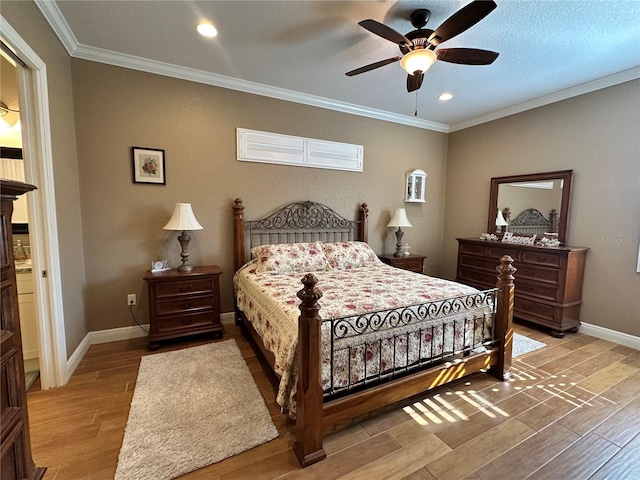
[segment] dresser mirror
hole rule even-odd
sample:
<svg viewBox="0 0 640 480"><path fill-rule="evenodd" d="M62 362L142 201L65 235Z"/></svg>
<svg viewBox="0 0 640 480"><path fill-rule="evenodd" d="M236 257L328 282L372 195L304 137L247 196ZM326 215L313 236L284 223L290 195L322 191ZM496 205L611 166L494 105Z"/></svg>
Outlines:
<svg viewBox="0 0 640 480"><path fill-rule="evenodd" d="M540 234L549 232L557 234L557 238L561 244L565 244L570 197L572 170L501 177L491 178L491 184L487 230L488 234L498 231L509 231L511 223L515 223L511 231ZM516 223L522 225L524 219L530 219L532 226L516 227ZM502 222L499 212L508 218L506 222Z"/></svg>

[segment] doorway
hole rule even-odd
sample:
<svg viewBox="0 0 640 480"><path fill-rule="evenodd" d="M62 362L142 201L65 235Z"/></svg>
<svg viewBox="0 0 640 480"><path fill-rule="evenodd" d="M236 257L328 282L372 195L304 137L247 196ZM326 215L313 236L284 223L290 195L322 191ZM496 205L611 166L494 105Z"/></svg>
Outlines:
<svg viewBox="0 0 640 480"><path fill-rule="evenodd" d="M58 244L52 157L46 65L1 15L2 28L0 35L0 46L3 58L12 64L16 70L16 83L19 113L25 181L38 186L37 190L28 194L29 235L33 280L34 307L37 325L37 340L42 390L63 385L68 381L68 373Z"/></svg>

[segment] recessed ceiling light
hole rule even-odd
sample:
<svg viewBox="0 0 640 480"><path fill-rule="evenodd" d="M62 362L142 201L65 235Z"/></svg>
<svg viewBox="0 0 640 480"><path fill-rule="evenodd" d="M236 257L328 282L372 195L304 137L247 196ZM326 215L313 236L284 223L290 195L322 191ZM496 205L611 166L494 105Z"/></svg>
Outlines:
<svg viewBox="0 0 640 480"><path fill-rule="evenodd" d="M213 37L217 36L218 32L216 28L212 25L209 23L199 23L196 28L198 32L202 35L206 37Z"/></svg>
<svg viewBox="0 0 640 480"><path fill-rule="evenodd" d="M439 100L443 101L447 101L453 98L453 96L451 93L445 92L439 96Z"/></svg>

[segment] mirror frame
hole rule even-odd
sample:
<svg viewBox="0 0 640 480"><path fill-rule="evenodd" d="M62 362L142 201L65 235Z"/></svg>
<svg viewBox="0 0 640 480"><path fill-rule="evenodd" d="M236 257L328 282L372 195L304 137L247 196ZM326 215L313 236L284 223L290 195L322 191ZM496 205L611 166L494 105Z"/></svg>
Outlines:
<svg viewBox="0 0 640 480"><path fill-rule="evenodd" d="M572 177L572 170L540 173L500 177L495 177L491 179L491 183L487 229L487 233L494 233L496 228L495 224L496 220L498 205L498 191L499 185L507 183L524 182L540 181L560 179L564 181L559 215L558 236L560 243L564 245L566 241L566 235Z"/></svg>

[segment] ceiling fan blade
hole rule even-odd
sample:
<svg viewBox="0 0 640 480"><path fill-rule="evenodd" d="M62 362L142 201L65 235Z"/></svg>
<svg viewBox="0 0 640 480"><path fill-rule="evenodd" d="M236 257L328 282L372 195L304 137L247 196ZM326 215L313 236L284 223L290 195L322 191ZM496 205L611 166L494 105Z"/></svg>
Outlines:
<svg viewBox="0 0 640 480"><path fill-rule="evenodd" d="M499 55L499 53L487 50L468 48L453 48L449 49L444 48L436 50L437 59L443 61L451 63L471 65L490 65Z"/></svg>
<svg viewBox="0 0 640 480"><path fill-rule="evenodd" d="M371 19L367 19L359 22L362 27L379 36L399 45L412 45L411 41L409 40L403 35L391 28L383 24Z"/></svg>
<svg viewBox="0 0 640 480"><path fill-rule="evenodd" d="M488 1L480 0L476 0L459 10L442 23L433 33L428 39L429 43L436 46L456 36L476 24L495 9L497 5L493 0Z"/></svg>
<svg viewBox="0 0 640 480"><path fill-rule="evenodd" d="M418 71L414 75L410 74L407 75L407 91L412 92L419 89L421 86L423 81L424 75L422 72Z"/></svg>
<svg viewBox="0 0 640 480"><path fill-rule="evenodd" d="M346 73L347 76L352 76L360 74L380 67L399 61L402 57L398 56L394 57L388 59L377 62L355 69Z"/></svg>

